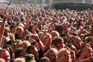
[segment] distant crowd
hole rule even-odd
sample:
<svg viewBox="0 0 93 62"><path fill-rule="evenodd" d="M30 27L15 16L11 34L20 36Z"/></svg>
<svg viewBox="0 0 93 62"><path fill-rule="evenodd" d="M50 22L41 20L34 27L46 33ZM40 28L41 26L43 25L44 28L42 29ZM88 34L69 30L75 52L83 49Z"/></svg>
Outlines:
<svg viewBox="0 0 93 62"><path fill-rule="evenodd" d="M93 11L89 9L80 11L76 10L64 9L55 10L57 9L46 9L28 8L0 8L0 62L93 62L93 15L92 17Z"/></svg>

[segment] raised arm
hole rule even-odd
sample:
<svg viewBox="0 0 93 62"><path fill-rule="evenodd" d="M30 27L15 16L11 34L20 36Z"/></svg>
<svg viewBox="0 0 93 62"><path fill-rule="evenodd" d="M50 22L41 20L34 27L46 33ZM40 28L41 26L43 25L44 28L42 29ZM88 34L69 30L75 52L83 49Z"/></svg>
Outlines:
<svg viewBox="0 0 93 62"><path fill-rule="evenodd" d="M93 35L93 23L92 12L89 8L88 11L89 22L91 25L91 30L90 30L92 37Z"/></svg>
<svg viewBox="0 0 93 62"><path fill-rule="evenodd" d="M0 48L2 45L2 39L4 31L5 23L7 18L6 15L1 15L1 18L3 18L3 21L0 28Z"/></svg>

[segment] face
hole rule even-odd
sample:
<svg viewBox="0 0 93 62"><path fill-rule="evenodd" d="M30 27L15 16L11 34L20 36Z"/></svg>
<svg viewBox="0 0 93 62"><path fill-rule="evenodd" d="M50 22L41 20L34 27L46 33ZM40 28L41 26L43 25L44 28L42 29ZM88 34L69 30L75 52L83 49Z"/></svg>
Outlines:
<svg viewBox="0 0 93 62"><path fill-rule="evenodd" d="M13 27L11 30L12 33L15 33L16 29L16 27Z"/></svg>
<svg viewBox="0 0 93 62"><path fill-rule="evenodd" d="M52 40L52 38L50 34L46 35L43 37L43 42L45 45L48 41L50 43Z"/></svg>
<svg viewBox="0 0 93 62"><path fill-rule="evenodd" d="M21 29L17 29L16 31L18 35L19 33L19 36L22 32Z"/></svg>
<svg viewBox="0 0 93 62"><path fill-rule="evenodd" d="M6 62L10 62L10 55L8 51L4 50L3 49L0 53L0 57L4 59Z"/></svg>
<svg viewBox="0 0 93 62"><path fill-rule="evenodd" d="M57 48L60 49L64 47L64 43L62 41L61 43L57 43Z"/></svg>
<svg viewBox="0 0 93 62"><path fill-rule="evenodd" d="M49 57L51 62L55 62L57 56L52 50L48 56Z"/></svg>

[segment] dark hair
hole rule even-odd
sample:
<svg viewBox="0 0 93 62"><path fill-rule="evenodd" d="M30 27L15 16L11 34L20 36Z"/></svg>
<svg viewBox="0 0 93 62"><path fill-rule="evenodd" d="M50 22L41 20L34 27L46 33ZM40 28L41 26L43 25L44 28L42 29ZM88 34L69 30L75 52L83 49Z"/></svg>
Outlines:
<svg viewBox="0 0 93 62"><path fill-rule="evenodd" d="M52 45L53 43L56 47L57 43L65 42L63 41L65 40L61 37L55 37L52 41Z"/></svg>
<svg viewBox="0 0 93 62"><path fill-rule="evenodd" d="M28 46L26 50L26 53L31 54L31 50L34 50L34 46L30 45L32 46Z"/></svg>
<svg viewBox="0 0 93 62"><path fill-rule="evenodd" d="M31 62L29 61L33 60L34 55L32 54L26 54L25 56L26 62Z"/></svg>
<svg viewBox="0 0 93 62"><path fill-rule="evenodd" d="M63 32L62 25L63 24L56 24L55 26L55 30L59 32L61 35L62 30Z"/></svg>
<svg viewBox="0 0 93 62"><path fill-rule="evenodd" d="M20 47L16 49L15 54L15 58L20 57L22 52L23 52L23 48L21 47Z"/></svg>

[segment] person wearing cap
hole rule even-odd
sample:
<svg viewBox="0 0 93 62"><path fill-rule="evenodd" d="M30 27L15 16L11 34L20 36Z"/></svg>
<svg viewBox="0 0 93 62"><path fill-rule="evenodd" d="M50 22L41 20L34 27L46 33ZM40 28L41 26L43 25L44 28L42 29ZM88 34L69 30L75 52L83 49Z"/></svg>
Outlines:
<svg viewBox="0 0 93 62"><path fill-rule="evenodd" d="M17 26L16 33L15 34L15 38L18 39L22 39L23 31L24 33L24 28L20 26Z"/></svg>

